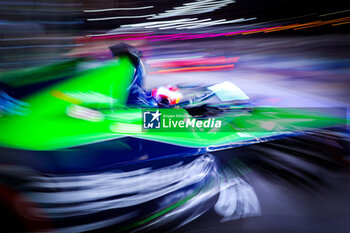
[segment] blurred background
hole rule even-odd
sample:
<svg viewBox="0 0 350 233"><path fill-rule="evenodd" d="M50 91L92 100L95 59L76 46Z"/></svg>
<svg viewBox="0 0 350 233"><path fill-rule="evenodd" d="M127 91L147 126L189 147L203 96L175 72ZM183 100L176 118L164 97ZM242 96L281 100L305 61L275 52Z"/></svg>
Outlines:
<svg viewBox="0 0 350 233"><path fill-rule="evenodd" d="M119 42L130 43L143 51L146 68L145 88L149 89L163 84L190 83L210 84L230 80L243 89L251 98L264 100L258 104L264 106L295 107L327 107L347 108L349 104L350 70L350 5L348 1L284 0L277 1L269 0L181 0L177 1L163 0L63 0L41 1L34 0L8 1L0 0L0 78L6 79L6 75L23 70L28 71L49 64L71 62L77 59L103 61L112 58L108 47ZM224 165L233 155L237 160L235 164L244 164L244 183L240 182L239 188L253 190L259 203L253 211L243 210L237 218L225 219L212 209L186 226L183 221L175 232L340 232L348 232L350 215L349 144L348 131L337 133L321 132L317 135L312 135L222 152L215 156ZM95 228L68 228L65 232L79 232L89 230L104 231L95 226Z"/></svg>
<svg viewBox="0 0 350 233"><path fill-rule="evenodd" d="M136 46L144 51L148 74L147 86L152 86L154 75L156 80L159 75L163 77L175 72L184 73L202 72L228 71L223 75L253 81L269 82L289 88L292 82L294 88L306 93L330 96L335 100L347 102L347 77L349 65L349 29L350 11L347 2L337 0L332 2L291 0L275 1L232 0L174 1L70 1L0 1L0 32L0 70L4 71L27 67L41 66L50 63L67 60L78 57L87 57L103 60L111 57L107 46L123 41ZM235 65L237 73L230 73ZM168 65L169 61L179 61Z"/></svg>

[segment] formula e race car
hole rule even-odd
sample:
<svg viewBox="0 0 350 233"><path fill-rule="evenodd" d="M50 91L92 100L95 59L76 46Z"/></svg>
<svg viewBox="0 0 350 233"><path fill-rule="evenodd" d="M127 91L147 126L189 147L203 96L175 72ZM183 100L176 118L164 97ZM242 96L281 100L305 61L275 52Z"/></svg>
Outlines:
<svg viewBox="0 0 350 233"><path fill-rule="evenodd" d="M0 212L8 216L17 216L25 226L5 220L9 226L9 232L46 232L50 231L65 232L120 232L153 230L156 226L166 226L171 229L184 225L214 206L216 212L226 220L258 215L260 211L259 203L254 191L242 177L242 166L238 167L239 174L219 165L212 152L235 147L244 146L345 125L344 115L324 109L314 109L259 107L236 85L227 81L210 86L182 84L177 85L183 98L171 105L156 105L147 103L127 104L135 79L135 67L129 56L120 56L116 59L98 64L78 59L32 69L19 70L0 74L0 201L6 205Z"/></svg>
<svg viewBox="0 0 350 233"><path fill-rule="evenodd" d="M23 90L33 90L14 102L10 101L13 111L6 111L6 101L3 101L2 114L0 118L0 145L3 150L20 151L60 151L64 150L77 151L82 148L107 148L115 152L120 151L135 150L134 146L130 146L127 141L147 143L151 143L152 147L157 144L170 148L178 148L174 154L190 150L199 153L262 142L272 139L318 129L338 126L344 123L344 119L315 109L299 109L264 107L260 108L252 105L247 95L231 82L225 82L207 87L179 85L184 93L184 98L179 103L167 108L160 108L152 106L127 106L127 101L135 70L133 64L127 56L120 56L118 59L106 62L99 67L86 70L69 77L59 77L59 72L52 74L49 80L37 80L36 84L28 84L20 86L19 78L15 79L3 78L2 82L7 82L8 87L12 84ZM129 153L125 156L116 155L121 162L139 161L146 152L135 155ZM31 77L35 78L40 76L42 69L36 72L31 71ZM172 150L165 150L162 155L170 155ZM148 151L148 158L158 157Z"/></svg>

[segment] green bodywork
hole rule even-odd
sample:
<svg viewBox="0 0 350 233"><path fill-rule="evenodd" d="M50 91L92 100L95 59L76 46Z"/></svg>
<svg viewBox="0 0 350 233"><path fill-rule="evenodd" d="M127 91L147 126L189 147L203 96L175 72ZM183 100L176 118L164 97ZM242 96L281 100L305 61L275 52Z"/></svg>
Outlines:
<svg viewBox="0 0 350 233"><path fill-rule="evenodd" d="M182 146L203 148L227 145L244 145L250 142L260 142L269 137L312 129L337 126L344 123L344 119L295 109L272 108L256 109L249 111L233 111L221 114L214 119L223 121L222 127L218 129L188 128L170 131L166 129L143 130L143 108L125 106L128 96L128 88L133 80L134 68L130 60L124 56L116 60L108 61L103 66L74 74L71 78L55 83L20 100L29 104L28 111L21 115L5 115L0 118L0 146L28 150L59 150L97 142L115 139L128 136L168 143ZM182 115L189 120L193 117L184 108L172 108L170 109L161 109L162 113ZM34 79L44 71L40 70L36 73L30 73L29 79ZM9 74L4 81L11 84L11 76ZM18 78L13 83L18 83ZM41 68L48 72L47 68ZM51 78L55 78L53 73Z"/></svg>

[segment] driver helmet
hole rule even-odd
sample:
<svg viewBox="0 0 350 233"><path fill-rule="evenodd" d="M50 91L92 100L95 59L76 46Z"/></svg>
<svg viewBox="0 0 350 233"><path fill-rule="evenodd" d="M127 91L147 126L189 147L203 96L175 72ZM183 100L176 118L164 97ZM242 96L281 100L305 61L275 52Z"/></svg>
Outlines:
<svg viewBox="0 0 350 233"><path fill-rule="evenodd" d="M183 96L178 87L174 86L161 86L159 87L154 89L153 88L151 93L153 98L154 98L159 105L167 105L165 106L173 105L177 104L183 97Z"/></svg>

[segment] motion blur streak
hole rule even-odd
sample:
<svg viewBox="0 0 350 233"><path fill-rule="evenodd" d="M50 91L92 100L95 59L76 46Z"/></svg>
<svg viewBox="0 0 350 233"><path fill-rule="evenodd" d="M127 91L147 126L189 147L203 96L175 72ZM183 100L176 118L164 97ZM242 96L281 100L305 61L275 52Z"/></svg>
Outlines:
<svg viewBox="0 0 350 233"><path fill-rule="evenodd" d="M29 105L26 103L15 99L4 92L0 90L0 117L4 115L23 115L27 114L30 110L28 109Z"/></svg>
<svg viewBox="0 0 350 233"><path fill-rule="evenodd" d="M238 62L239 57L229 57L222 56L218 57L199 57L189 58L183 57L185 58L179 58L175 60L158 61L154 61L149 64L153 68L160 68L160 70L155 71L151 71L150 74L162 74L166 73L189 72L213 71L228 70L232 70L234 67L234 63Z"/></svg>
<svg viewBox="0 0 350 233"><path fill-rule="evenodd" d="M57 232L80 232L98 229L118 224L125 230L138 229L147 229L164 224L170 219L181 218L182 223L178 223L178 227L198 217L214 205L218 193L220 196L215 206L215 210L227 220L256 215L260 213L259 203L253 190L243 179L232 174L228 176L228 169L222 174L217 166L217 162L212 155L204 155L187 164L179 163L157 169L149 167L131 171L118 171L93 174L67 175L59 175L40 173L17 167L8 166L6 171L13 170L12 174L20 175L19 173L25 174L25 181L18 187L25 196L34 203L30 210L23 213L29 219L41 219L45 216L40 213L46 213L58 227ZM92 219L88 218L94 214L101 214L103 213L115 213L113 218L108 217ZM152 203L153 207L147 210L142 209L142 205L148 205ZM70 223L71 218L77 219L82 224ZM153 217L144 218L150 213ZM140 222L135 220L145 218ZM127 225L123 226L124 221Z"/></svg>
<svg viewBox="0 0 350 233"><path fill-rule="evenodd" d="M171 17L176 16L189 15L200 14L209 12L214 11L230 4L236 2L233 0L197 0L195 1L190 3L186 3L179 7L176 7L171 10L168 10L163 13L160 13L155 16L154 16L149 19L154 19Z"/></svg>
<svg viewBox="0 0 350 233"><path fill-rule="evenodd" d="M170 68L182 66L201 65L208 65L222 63L233 63L237 62L239 58L237 57L215 57L211 58L203 58L190 60L178 61L171 61L165 62L159 63L161 62L155 63L155 62L151 64L151 67L155 67Z"/></svg>
<svg viewBox="0 0 350 233"><path fill-rule="evenodd" d="M200 71L213 71L217 70L232 69L234 68L234 65L232 64L228 65L212 66L190 67L184 68L171 69L165 70L160 70L153 73L167 73L184 72L188 72L193 71L191 72Z"/></svg>
<svg viewBox="0 0 350 233"><path fill-rule="evenodd" d="M184 166L177 164L172 167L168 167L154 172L150 168L146 168L128 173L111 173L73 177L56 177L48 179L39 177L34 177L35 180L41 180L42 182L29 183L27 187L34 188L59 188L63 191L59 193L50 193L36 192L35 195L29 194L33 200L37 202L50 204L55 203L65 203L82 202L101 199L119 195L138 193L137 195L123 198L112 202L108 201L100 203L101 208L111 208L111 205L115 208L120 208L139 204L146 201L151 200L200 181L209 174L214 167L212 159L206 158L202 158ZM100 209L91 208L88 205L86 211L97 211ZM74 211L70 209L62 208L63 211L67 210L67 214ZM68 191L68 188L76 188L76 191ZM149 193L145 193L147 190Z"/></svg>
<svg viewBox="0 0 350 233"><path fill-rule="evenodd" d="M79 3L49 3L45 2L31 1L2 1L1 3L0 1L0 5L38 5L48 7L65 7L80 6L83 4Z"/></svg>
<svg viewBox="0 0 350 233"><path fill-rule="evenodd" d="M332 24L332 26L336 26L350 23L350 21L346 21L348 22L336 23L338 24Z"/></svg>
<svg viewBox="0 0 350 233"><path fill-rule="evenodd" d="M307 23L299 24L282 25L270 27L265 27L253 29L243 30L231 32L219 33L199 33L193 34L183 33L179 33L164 35L156 35L152 36L148 33L144 34L137 33L133 35L140 35L140 37L136 37L131 34L129 35L120 34L116 35L111 32L111 35L105 34L100 35L102 36L97 35L90 37L93 39L105 39L117 37L121 37L120 40L145 40L149 39L150 41L175 40L186 40L204 38L208 38L226 36L240 35L245 35L262 32L274 32L291 29L295 30L299 30L314 27L327 25L331 24L334 26L341 25L349 22L350 17L344 17L325 21L320 20ZM167 29L174 28L185 28L189 29L202 27L201 24L206 27L207 26L211 26L212 22L199 22L199 25L196 25L196 21L188 21L193 23L197 26L185 26L189 23L184 24L184 26L178 25L180 22L174 22L175 25L171 27L167 27ZM256 18L251 18L249 19L242 19L230 21L224 21L220 23L228 23L241 22L251 20ZM152 27L158 27L162 28L161 24L158 26L149 26ZM141 26L147 24L140 24L134 26ZM213 26L215 23L213 20ZM150 22L153 23L158 23L156 22ZM128 38L121 38L126 37Z"/></svg>
<svg viewBox="0 0 350 233"><path fill-rule="evenodd" d="M224 183L221 184L221 190L219 198L215 206L215 211L219 214L223 216L222 221L226 221L238 219L244 217L255 216L260 215L261 212L259 202L255 193L253 189L247 182L242 179L238 178L233 178Z"/></svg>
<svg viewBox="0 0 350 233"><path fill-rule="evenodd" d="M132 10L141 10L145 9L154 8L154 6L144 6L146 7L142 7L126 8L112 8L104 9L88 10L84 10L84 12L101 12L112 11L127 10L125 11Z"/></svg>
<svg viewBox="0 0 350 233"><path fill-rule="evenodd" d="M152 15L139 15L137 16L123 16L113 17L97 18L91 18L86 20L91 21L96 21L109 20L124 19L129 19L144 18L151 16L154 16Z"/></svg>

